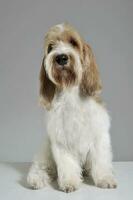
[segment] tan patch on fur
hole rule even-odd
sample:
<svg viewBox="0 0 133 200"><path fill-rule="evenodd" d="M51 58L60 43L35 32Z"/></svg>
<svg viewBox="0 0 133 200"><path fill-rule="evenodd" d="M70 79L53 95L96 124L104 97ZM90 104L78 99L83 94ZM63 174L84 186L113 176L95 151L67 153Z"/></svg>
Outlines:
<svg viewBox="0 0 133 200"><path fill-rule="evenodd" d="M50 109L51 103L53 99L55 92L56 87L53 82L49 79L46 73L44 63L44 59L43 59L41 68L40 73L40 104L44 106L48 109Z"/></svg>
<svg viewBox="0 0 133 200"><path fill-rule="evenodd" d="M95 96L93 97L95 101L99 104L103 105L105 108L105 105L101 97L99 96Z"/></svg>
<svg viewBox="0 0 133 200"><path fill-rule="evenodd" d="M63 25L61 26L64 26L64 31L60 31L60 30L59 26L56 26L52 27L48 33L45 38L45 49L47 49L49 44L52 43L53 45L57 43L55 42L61 41L68 44L69 43L73 48L81 53L82 53L82 39L80 35L78 33L73 27L66 23ZM72 44L73 43L72 40L74 40L76 45ZM46 50L45 53L47 54Z"/></svg>
<svg viewBox="0 0 133 200"><path fill-rule="evenodd" d="M102 87L101 86L101 82L99 74L97 67L97 66L92 50L88 44L84 44L83 57L83 63L84 67L83 71L82 80L80 86L80 94L85 97L86 96L94 96L100 91Z"/></svg>

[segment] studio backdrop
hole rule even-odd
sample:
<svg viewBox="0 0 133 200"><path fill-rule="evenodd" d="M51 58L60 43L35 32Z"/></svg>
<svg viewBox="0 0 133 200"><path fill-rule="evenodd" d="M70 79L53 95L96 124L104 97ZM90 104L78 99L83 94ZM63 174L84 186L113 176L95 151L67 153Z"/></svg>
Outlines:
<svg viewBox="0 0 133 200"><path fill-rule="evenodd" d="M45 112L38 106L39 88L39 74L43 53L43 46L44 36L50 27L56 24L64 22L68 22L74 26L92 47L99 67L103 85L103 90L102 95L112 118L111 135L114 156L114 160L121 161L126 161L133 160L133 83L133 11L133 1L129 0L50 0L47 1L43 0L0 0L0 161L30 161L43 139L45 132Z"/></svg>

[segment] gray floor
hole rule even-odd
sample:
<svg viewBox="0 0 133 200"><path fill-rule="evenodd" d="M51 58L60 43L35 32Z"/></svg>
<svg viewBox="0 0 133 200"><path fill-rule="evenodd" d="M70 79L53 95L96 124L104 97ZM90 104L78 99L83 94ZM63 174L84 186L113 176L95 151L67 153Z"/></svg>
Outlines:
<svg viewBox="0 0 133 200"><path fill-rule="evenodd" d="M1 163L0 166L0 200L55 200L66 200L64 199L70 200L68 199L77 200L97 200L95 199L102 200L133 200L133 162L116 162L118 163L114 163L114 164L116 175L118 182L118 188L116 189L104 189L96 188L95 186L86 184L82 184L81 188L77 191L67 194L60 191L58 191L56 183L51 186L45 188L40 190L32 190L28 188L26 181L26 175L29 167L29 163Z"/></svg>

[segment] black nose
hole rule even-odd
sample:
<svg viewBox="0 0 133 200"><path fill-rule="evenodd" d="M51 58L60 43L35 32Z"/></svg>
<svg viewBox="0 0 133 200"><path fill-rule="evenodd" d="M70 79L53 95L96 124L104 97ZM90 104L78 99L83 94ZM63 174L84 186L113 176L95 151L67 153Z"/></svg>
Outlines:
<svg viewBox="0 0 133 200"><path fill-rule="evenodd" d="M68 60L68 56L65 54L61 54L56 56L56 61L58 64L63 66L63 65L67 64Z"/></svg>

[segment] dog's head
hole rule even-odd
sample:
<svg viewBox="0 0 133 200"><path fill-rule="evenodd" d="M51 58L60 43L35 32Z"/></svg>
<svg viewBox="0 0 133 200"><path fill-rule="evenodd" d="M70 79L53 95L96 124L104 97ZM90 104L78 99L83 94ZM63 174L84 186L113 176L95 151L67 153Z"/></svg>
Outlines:
<svg viewBox="0 0 133 200"><path fill-rule="evenodd" d="M47 107L49 107L51 103L57 88L64 90L69 87L73 87L74 85L78 85L80 90L80 94L85 97L86 96L92 96L96 94L101 88L99 76L96 63L94 57L93 53L89 45L84 42L84 41L74 28L67 24L61 24L55 26L50 29L45 38L45 49L44 56L40 73L40 90L41 102Z"/></svg>

